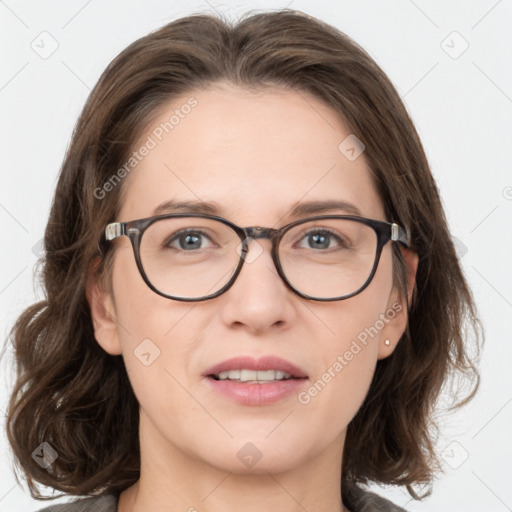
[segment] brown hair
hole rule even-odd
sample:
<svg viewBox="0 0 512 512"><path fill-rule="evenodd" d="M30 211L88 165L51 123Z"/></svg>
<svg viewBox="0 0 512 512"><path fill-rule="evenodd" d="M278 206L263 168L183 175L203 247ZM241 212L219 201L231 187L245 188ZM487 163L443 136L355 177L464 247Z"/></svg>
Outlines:
<svg viewBox="0 0 512 512"><path fill-rule="evenodd" d="M477 356L481 329L474 303L456 255L437 188L417 132L394 86L370 56L346 35L314 18L288 9L247 15L234 24L210 15L195 14L173 22L131 44L110 63L90 95L78 121L60 173L45 235L42 280L45 298L22 312L10 335L15 349L17 379L9 402L7 434L18 463L24 473L33 497L43 499L37 488L37 482L72 495L119 493L139 479L138 403L131 388L121 356L110 356L95 341L85 287L89 275L108 276L111 251L94 267L98 254L98 240L107 223L115 221L121 200L122 182L100 200L97 192L126 160L143 130L164 105L178 96L223 81L247 88L284 87L314 95L335 110L350 129L365 145L365 156L383 202L387 218L409 228L413 250L420 256L416 283L407 329L391 357L378 361L374 379L364 403L348 427L343 464L343 481L358 483L375 482L407 486L413 497L417 497L412 485L429 483L439 466L435 452L433 408L448 377L457 375L470 384L460 405L472 397L478 386L478 374L464 334L474 334ZM58 458L45 470L30 455L44 441L56 450ZM393 244L394 281L405 296L405 262L399 249Z"/></svg>

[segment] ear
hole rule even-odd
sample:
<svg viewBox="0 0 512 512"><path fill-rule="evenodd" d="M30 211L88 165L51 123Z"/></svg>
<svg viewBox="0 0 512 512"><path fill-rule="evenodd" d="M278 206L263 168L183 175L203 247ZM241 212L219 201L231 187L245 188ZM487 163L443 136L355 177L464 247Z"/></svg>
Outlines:
<svg viewBox="0 0 512 512"><path fill-rule="evenodd" d="M379 341L379 346L378 359L382 359L391 355L406 329L408 320L407 311L407 306L411 306L413 294L416 282L416 276L419 258L417 254L411 250L401 247L403 257L405 261L406 269L407 297L405 298L400 295L395 287L389 297L388 308L385 313L384 324Z"/></svg>
<svg viewBox="0 0 512 512"><path fill-rule="evenodd" d="M86 291L86 295L90 311L96 340L103 349L108 353L112 355L120 355L122 352L119 338L115 313L114 300L109 291L105 289L104 283L101 283L95 272L93 271L87 280ZM95 271L99 263L99 257L92 265Z"/></svg>

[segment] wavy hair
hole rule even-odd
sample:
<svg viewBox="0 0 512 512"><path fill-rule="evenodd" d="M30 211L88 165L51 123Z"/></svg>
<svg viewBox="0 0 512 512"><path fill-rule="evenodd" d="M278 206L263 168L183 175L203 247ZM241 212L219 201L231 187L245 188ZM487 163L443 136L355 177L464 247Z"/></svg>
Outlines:
<svg viewBox="0 0 512 512"><path fill-rule="evenodd" d="M245 88L280 87L314 95L328 105L366 146L364 154L385 208L386 217L405 226L410 232L412 249L420 256L412 303L408 310L408 326L392 356L379 361L368 395L348 428L343 459L343 481L355 484L372 482L407 486L412 497L419 498L413 487L430 483L440 467L435 450L436 431L433 411L444 385L455 377L466 384L456 406L460 406L473 396L480 382L476 366L482 330L473 299L452 243L440 196L417 131L393 84L372 58L348 36L329 25L298 11L288 10L247 14L235 23L199 12L172 22L132 43L109 64L88 98L75 127L60 173L44 238L45 253L40 263L44 299L28 307L18 318L9 336L14 350L16 379L8 406L7 435L16 459L17 469L23 472L33 498L46 499L38 490L38 483L72 495L119 493L137 481L141 472L138 433L139 406L130 385L122 357L109 355L96 343L86 293L86 281L92 274L107 282L112 261L111 251L98 258L98 241L106 224L115 220L122 200L123 182L111 188L107 194L97 193L128 158L138 138L164 105L181 95L223 81ZM404 258L395 243L393 249L393 281L406 298ZM44 469L30 455L43 442L49 443L59 456Z"/></svg>

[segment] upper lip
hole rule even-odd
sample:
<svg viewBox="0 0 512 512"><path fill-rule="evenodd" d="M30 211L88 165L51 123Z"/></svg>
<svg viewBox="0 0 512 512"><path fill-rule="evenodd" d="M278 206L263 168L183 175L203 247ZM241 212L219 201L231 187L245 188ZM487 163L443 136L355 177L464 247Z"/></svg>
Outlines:
<svg viewBox="0 0 512 512"><path fill-rule="evenodd" d="M276 356L264 356L256 359L250 356L240 356L226 360L215 365L204 372L203 376L217 375L222 372L226 371L246 369L258 371L273 370L279 370L288 373L293 377L300 378L306 378L307 374L300 368L286 360Z"/></svg>

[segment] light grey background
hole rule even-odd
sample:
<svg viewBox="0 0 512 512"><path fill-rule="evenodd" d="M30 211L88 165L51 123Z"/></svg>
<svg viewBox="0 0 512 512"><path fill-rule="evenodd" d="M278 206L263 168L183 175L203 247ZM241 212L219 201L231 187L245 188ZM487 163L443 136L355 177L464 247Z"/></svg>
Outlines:
<svg viewBox="0 0 512 512"><path fill-rule="evenodd" d="M395 84L417 126L442 195L452 233L456 237L463 266L474 293L486 330L487 339L482 360L482 387L476 399L461 412L444 419L438 449L443 455L445 474L439 477L432 497L421 503L412 502L404 490L381 489L377 491L412 511L512 511L512 488L510 481L512 398L512 321L511 229L512 211L512 177L510 155L512 139L512 43L510 39L512 8L511 0L451 1L390 0L380 1L266 1L236 2L149 0L138 2L83 0L38 2L17 0L0 1L0 134L1 148L0 225L2 229L0 288L1 334L4 339L18 314L35 299L33 272L39 242L43 234L58 171L76 119L89 92L108 63L132 41L170 21L193 12L222 12L233 18L250 9L277 9L287 5L328 21L352 37L374 57ZM1 437L0 512L36 510L46 504L32 500L25 489L17 485L12 472L12 458L2 429ZM3 416L12 377L9 356L1 362L0 412ZM51 56L52 45L59 45Z"/></svg>

